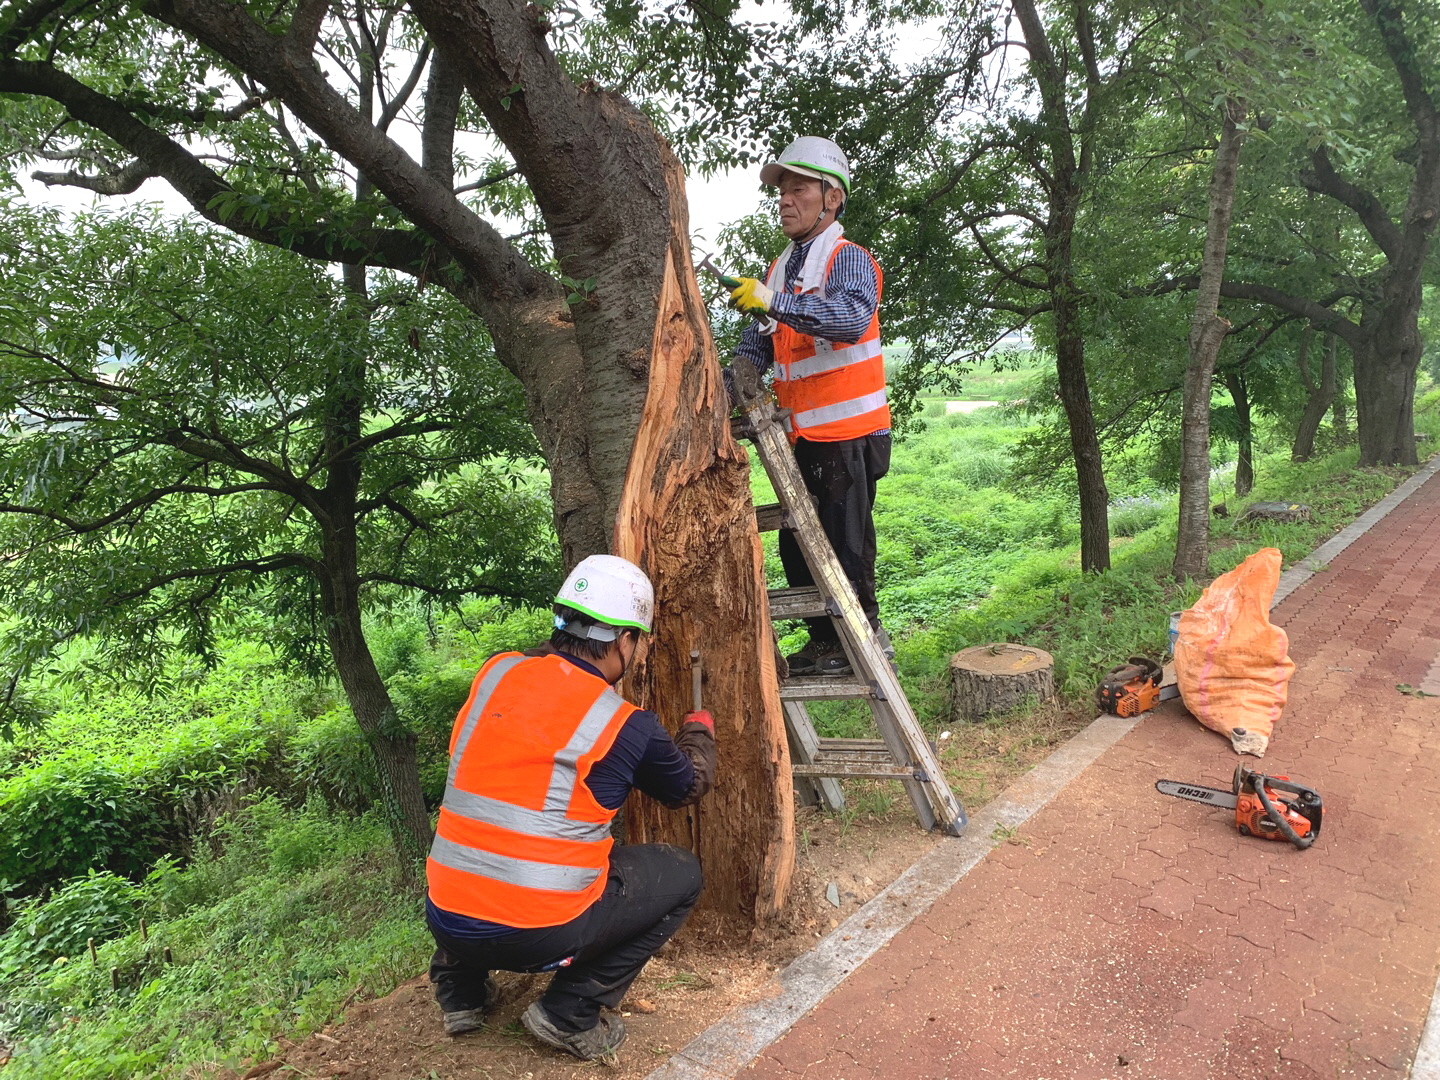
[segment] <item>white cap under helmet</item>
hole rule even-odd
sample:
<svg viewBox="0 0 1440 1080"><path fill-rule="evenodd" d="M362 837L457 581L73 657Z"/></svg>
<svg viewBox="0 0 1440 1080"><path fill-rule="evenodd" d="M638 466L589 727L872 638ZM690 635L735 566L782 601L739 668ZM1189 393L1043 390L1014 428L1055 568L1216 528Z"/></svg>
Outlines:
<svg viewBox="0 0 1440 1080"><path fill-rule="evenodd" d="M838 183L847 197L850 193L851 180L848 159L836 143L828 139L814 136L803 136L790 143L775 160L763 166L760 173L761 183L771 186L777 186L782 174L787 171L833 183Z"/></svg>
<svg viewBox="0 0 1440 1080"><path fill-rule="evenodd" d="M614 555L601 554L589 556L576 565L560 588L554 603L574 609L603 625L578 625L574 621L567 623L557 615L556 627L578 637L604 641L614 640L617 632L609 628L634 628L649 633L652 627L654 600L653 587L647 575L634 563Z"/></svg>

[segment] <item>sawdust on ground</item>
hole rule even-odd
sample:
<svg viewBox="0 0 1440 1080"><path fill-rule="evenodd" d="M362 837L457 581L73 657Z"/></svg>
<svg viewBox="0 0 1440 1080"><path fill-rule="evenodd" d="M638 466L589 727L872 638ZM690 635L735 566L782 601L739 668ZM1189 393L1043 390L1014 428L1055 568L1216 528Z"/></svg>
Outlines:
<svg viewBox="0 0 1440 1080"><path fill-rule="evenodd" d="M893 784L857 782L846 787L851 810L839 815L801 807L797 813L797 867L791 902L779 923L758 935L707 912L696 912L681 933L650 961L621 1008L629 1036L615 1065L586 1064L538 1043L519 1025L519 1013L542 992L547 976L497 972L501 1002L482 1032L453 1039L446 1036L423 972L381 999L355 1005L337 1022L295 1044L283 1041L280 1056L242 1071L197 1071L193 1074L227 1080L267 1076L375 1080L477 1080L481 1078L557 1080L598 1075L624 1080L642 1078L735 1007L762 1000L778 991L777 973L895 879L941 839L920 829L905 798ZM965 726L937 744L956 793L971 808L984 804L1089 719L1051 707L1019 720Z"/></svg>

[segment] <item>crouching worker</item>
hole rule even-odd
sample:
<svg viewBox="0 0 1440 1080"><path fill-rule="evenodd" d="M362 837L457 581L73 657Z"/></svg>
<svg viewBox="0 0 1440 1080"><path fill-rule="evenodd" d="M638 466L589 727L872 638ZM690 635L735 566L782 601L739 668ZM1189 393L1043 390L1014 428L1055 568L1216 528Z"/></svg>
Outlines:
<svg viewBox="0 0 1440 1080"><path fill-rule="evenodd" d="M619 1016L601 1016L602 1005L614 1011L647 961L682 925L702 890L700 866L690 851L667 845L613 846L609 824L633 788L674 809L695 802L711 788L715 766L714 723L707 712L690 712L673 739L655 715L627 703L613 688L624 675L652 626L653 589L641 568L619 557L597 554L578 564L557 593L551 643L525 653L501 653L482 666L452 731L447 784L427 868L427 920L437 945L429 973L448 1035L477 1031L496 994L491 971L555 972L546 992L520 1018L540 1041L589 1061L609 1057L626 1036Z"/></svg>

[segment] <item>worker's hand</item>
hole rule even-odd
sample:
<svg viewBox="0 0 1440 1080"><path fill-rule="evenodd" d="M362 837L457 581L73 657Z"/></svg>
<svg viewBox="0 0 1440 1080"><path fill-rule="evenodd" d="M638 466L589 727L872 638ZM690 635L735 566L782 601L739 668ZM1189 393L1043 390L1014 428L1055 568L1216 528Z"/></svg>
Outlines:
<svg viewBox="0 0 1440 1080"><path fill-rule="evenodd" d="M682 722L682 728L685 724L694 723L703 725L709 732L713 739L715 733L713 717L708 711L704 710L687 712Z"/></svg>
<svg viewBox="0 0 1440 1080"><path fill-rule="evenodd" d="M767 315L775 294L772 289L756 278L741 277L739 286L730 293L731 304L744 314Z"/></svg>

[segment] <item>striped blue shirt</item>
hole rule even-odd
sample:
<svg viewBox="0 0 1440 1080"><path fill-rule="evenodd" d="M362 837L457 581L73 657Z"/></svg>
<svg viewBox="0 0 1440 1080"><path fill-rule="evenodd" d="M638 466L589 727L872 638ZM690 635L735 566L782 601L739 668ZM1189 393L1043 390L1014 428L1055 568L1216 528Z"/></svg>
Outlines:
<svg viewBox="0 0 1440 1080"><path fill-rule="evenodd" d="M861 247L843 242L836 251L821 294L790 292L801 271L812 240L795 246L787 262L784 275L785 291L776 291L770 312L776 320L804 334L834 342L855 342L863 335L876 311L879 303L879 283L872 259ZM773 365L774 349L772 337L760 333L756 323L750 322L742 332L736 355L750 360L763 377ZM876 435L889 433L888 428L871 433Z"/></svg>

